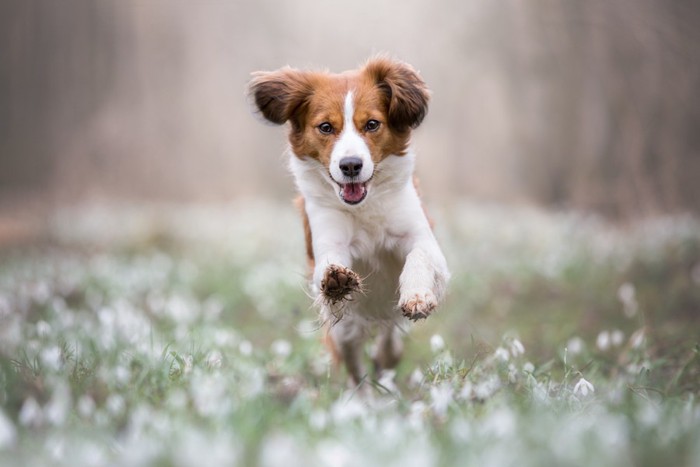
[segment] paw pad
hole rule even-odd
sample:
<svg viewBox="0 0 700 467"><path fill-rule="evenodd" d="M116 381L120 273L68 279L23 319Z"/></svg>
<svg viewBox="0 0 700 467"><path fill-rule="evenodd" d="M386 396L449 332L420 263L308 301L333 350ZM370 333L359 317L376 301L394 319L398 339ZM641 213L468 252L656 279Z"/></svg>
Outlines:
<svg viewBox="0 0 700 467"><path fill-rule="evenodd" d="M330 265L325 271L324 277L321 282L321 291L325 298L332 303L347 299L349 294L360 289L360 279L358 275L348 268L336 265Z"/></svg>

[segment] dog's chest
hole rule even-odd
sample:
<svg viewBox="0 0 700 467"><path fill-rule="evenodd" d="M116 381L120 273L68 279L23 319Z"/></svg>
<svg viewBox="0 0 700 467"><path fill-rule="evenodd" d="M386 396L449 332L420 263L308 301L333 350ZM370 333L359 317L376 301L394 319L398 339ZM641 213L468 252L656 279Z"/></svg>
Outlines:
<svg viewBox="0 0 700 467"><path fill-rule="evenodd" d="M385 212L380 209L373 210L364 210L363 212L353 215L352 222L353 229L352 238L350 245L351 254L354 259L362 261L377 268L381 267L382 258L384 258L388 255L397 256L401 239L401 235L397 235L392 229L392 218Z"/></svg>

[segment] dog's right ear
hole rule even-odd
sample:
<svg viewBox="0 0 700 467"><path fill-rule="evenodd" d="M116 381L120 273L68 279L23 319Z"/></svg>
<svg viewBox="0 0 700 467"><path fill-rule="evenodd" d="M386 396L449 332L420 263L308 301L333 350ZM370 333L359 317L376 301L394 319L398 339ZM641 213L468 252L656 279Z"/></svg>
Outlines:
<svg viewBox="0 0 700 467"><path fill-rule="evenodd" d="M282 124L291 119L295 121L294 117L300 113L313 90L307 73L287 67L271 72L255 72L249 86L250 93L256 106L263 116L269 121L276 124Z"/></svg>

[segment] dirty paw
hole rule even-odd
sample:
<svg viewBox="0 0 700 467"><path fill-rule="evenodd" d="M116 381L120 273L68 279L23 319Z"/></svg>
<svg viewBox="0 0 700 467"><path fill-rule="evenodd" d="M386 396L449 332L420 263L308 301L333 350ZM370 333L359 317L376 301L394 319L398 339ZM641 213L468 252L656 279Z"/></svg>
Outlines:
<svg viewBox="0 0 700 467"><path fill-rule="evenodd" d="M428 292L409 295L408 298L401 300L400 305L403 315L409 319L415 321L427 318L437 306L437 300L435 296L432 292L428 291Z"/></svg>
<svg viewBox="0 0 700 467"><path fill-rule="evenodd" d="M325 299L333 303L349 298L348 295L360 289L360 279L358 275L348 268L337 265L331 265L326 268L321 284L321 291Z"/></svg>

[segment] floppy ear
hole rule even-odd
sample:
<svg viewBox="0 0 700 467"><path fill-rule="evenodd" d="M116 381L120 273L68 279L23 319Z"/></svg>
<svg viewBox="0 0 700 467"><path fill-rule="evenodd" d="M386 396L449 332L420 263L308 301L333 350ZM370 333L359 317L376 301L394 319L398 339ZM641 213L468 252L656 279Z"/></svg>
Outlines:
<svg viewBox="0 0 700 467"><path fill-rule="evenodd" d="M384 95L388 106L388 122L390 127L402 132L420 125L427 112L429 97L429 91L425 83L414 69L408 64L382 57L369 60L365 67L365 71L376 84Z"/></svg>
<svg viewBox="0 0 700 467"><path fill-rule="evenodd" d="M272 72L255 72L249 86L250 93L258 109L267 120L278 125L282 124L291 119L296 126L299 122L292 118L302 110L307 99L313 91L306 73L286 67Z"/></svg>

